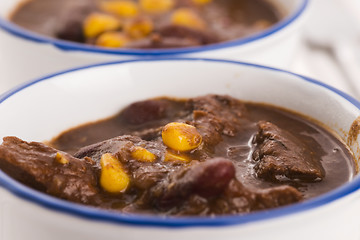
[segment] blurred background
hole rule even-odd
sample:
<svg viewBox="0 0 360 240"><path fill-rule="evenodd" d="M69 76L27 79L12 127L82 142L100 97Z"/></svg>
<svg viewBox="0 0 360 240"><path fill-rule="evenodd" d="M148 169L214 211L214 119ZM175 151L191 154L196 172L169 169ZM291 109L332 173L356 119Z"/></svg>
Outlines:
<svg viewBox="0 0 360 240"><path fill-rule="evenodd" d="M309 15L307 21L302 39L302 43L296 50L296 54L289 66L287 70L313 78L324 82L349 94L360 100L360 0L311 0ZM3 72L0 65L0 94L13 87L1 80L7 78ZM1 49L7 46L0 46L0 61L1 59Z"/></svg>
<svg viewBox="0 0 360 240"><path fill-rule="evenodd" d="M341 90L360 100L360 1L356 0L313 0L311 3L311 10L304 31L303 40L292 65L290 70L324 82Z"/></svg>

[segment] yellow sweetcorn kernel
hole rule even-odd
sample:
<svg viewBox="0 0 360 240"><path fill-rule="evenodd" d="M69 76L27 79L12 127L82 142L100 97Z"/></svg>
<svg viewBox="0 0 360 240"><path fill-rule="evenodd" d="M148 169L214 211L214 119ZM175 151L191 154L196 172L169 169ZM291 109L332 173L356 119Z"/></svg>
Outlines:
<svg viewBox="0 0 360 240"><path fill-rule="evenodd" d="M139 9L138 4L130 0L119 0L117 1L106 1L101 3L100 5L100 9L106 12L118 15L118 16L126 18L131 18L137 16L139 12Z"/></svg>
<svg viewBox="0 0 360 240"><path fill-rule="evenodd" d="M55 156L55 161L61 164L65 165L69 163L69 161L62 153L58 152L57 152Z"/></svg>
<svg viewBox="0 0 360 240"><path fill-rule="evenodd" d="M202 136L200 134L194 126L183 123L174 122L168 124L163 128L162 133L162 137L164 144L172 149L177 151L184 152L190 151L197 148L201 144L202 140Z"/></svg>
<svg viewBox="0 0 360 240"><path fill-rule="evenodd" d="M126 45L129 41L128 37L124 34L120 32L119 32L109 31L111 32L106 32L100 35L97 39L95 44L98 46L104 47L115 48L120 48L126 46Z"/></svg>
<svg viewBox="0 0 360 240"><path fill-rule="evenodd" d="M157 14L166 12L170 10L174 7L175 3L175 0L140 0L140 5L142 9L146 12L154 14Z"/></svg>
<svg viewBox="0 0 360 240"><path fill-rule="evenodd" d="M119 160L111 155L111 154L108 153L103 155L102 156L100 161L101 169L100 184L103 189L108 192L113 193L120 193L125 191L129 185L130 181L130 179L126 172L124 170Z"/></svg>
<svg viewBox="0 0 360 240"><path fill-rule="evenodd" d="M143 38L147 36L153 31L154 27L154 26L151 20L146 18L139 18L127 23L124 28L124 32L129 36L134 39L139 39Z"/></svg>
<svg viewBox="0 0 360 240"><path fill-rule="evenodd" d="M261 29L265 29L271 26L271 23L269 21L262 19L261 20L257 20L253 25L254 28Z"/></svg>
<svg viewBox="0 0 360 240"><path fill-rule="evenodd" d="M121 23L119 19L113 16L107 14L97 13L92 13L86 18L83 24L83 28L84 34L87 38L93 38L99 35L104 32L116 30L121 27Z"/></svg>
<svg viewBox="0 0 360 240"><path fill-rule="evenodd" d="M141 147L134 147L131 152L131 156L135 159L142 162L154 162L156 160L157 156L146 149Z"/></svg>
<svg viewBox="0 0 360 240"><path fill-rule="evenodd" d="M175 11L174 12L171 17L171 22L176 25L184 26L189 28L200 29L204 29L205 27L205 23L193 10L186 8L180 8Z"/></svg>
<svg viewBox="0 0 360 240"><path fill-rule="evenodd" d="M167 162L172 162L185 163L189 163L191 160L189 157L183 154L179 154L171 152L172 151L167 150L164 156L164 161Z"/></svg>
<svg viewBox="0 0 360 240"><path fill-rule="evenodd" d="M198 5L204 5L209 3L213 1L211 0L192 0L192 2Z"/></svg>

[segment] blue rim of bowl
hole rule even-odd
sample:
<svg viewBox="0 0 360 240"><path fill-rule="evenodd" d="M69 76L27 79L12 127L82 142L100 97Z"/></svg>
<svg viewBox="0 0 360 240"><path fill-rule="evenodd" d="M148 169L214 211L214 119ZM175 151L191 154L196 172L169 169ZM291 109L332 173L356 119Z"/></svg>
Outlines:
<svg viewBox="0 0 360 240"><path fill-rule="evenodd" d="M298 9L291 15L268 29L248 37L242 38L236 40L196 47L192 47L168 49L109 49L67 41L61 40L40 35L27 30L0 17L0 28L15 36L38 43L50 44L59 49L65 51L80 51L97 53L121 55L145 56L168 56L182 54L216 50L225 48L229 48L242 45L262 39L270 35L272 35L282 30L299 18L307 8L310 0L302 0L302 3Z"/></svg>
<svg viewBox="0 0 360 240"><path fill-rule="evenodd" d="M360 176L355 176L353 180L334 190L315 198L299 203L279 208L241 215L227 216L222 216L210 218L202 217L171 217L153 216L137 214L126 214L108 211L73 203L50 196L32 189L18 182L10 177L0 170L0 185L14 194L21 198L44 207L50 209L80 217L89 220L94 220L110 222L126 225L133 225L168 228L200 227L216 227L245 224L246 223L257 222L269 219L281 217L313 209L330 203L346 196L356 191L360 188ZM64 71L36 80L25 83L5 93L0 96L0 104L13 95L37 83L51 79L56 76L98 67L113 65L120 65L141 62L178 61L197 61L239 65L271 71L283 73L296 77L302 80L327 89L346 100L360 110L360 102L348 95L328 85L310 78L287 71L269 67L248 63L227 60L223 60L199 58L160 58L156 59L144 59L121 61L97 64Z"/></svg>

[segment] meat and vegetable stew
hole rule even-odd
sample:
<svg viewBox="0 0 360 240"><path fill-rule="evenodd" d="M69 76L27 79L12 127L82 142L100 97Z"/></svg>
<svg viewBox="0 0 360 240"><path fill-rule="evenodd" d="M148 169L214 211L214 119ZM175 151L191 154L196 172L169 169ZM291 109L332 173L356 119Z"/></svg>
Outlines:
<svg viewBox="0 0 360 240"><path fill-rule="evenodd" d="M178 216L188 215L197 216L208 216L230 214L241 214L278 207L302 201L327 192L350 180L355 173L354 159L347 147L327 130L304 117L292 112L268 105L243 102L228 96L207 95L189 99L156 98L131 104L115 116L68 130L45 144L37 142L26 142L15 137L6 137L0 147L0 169L17 180L33 188L56 197L78 203L129 213L139 213Z"/></svg>
<svg viewBox="0 0 360 240"><path fill-rule="evenodd" d="M21 4L10 18L12 22L37 33L65 40L95 45L102 47L121 48L174 48L196 46L209 44L237 39L257 33L280 21L282 15L277 7L265 0L75 0L30 0Z"/></svg>

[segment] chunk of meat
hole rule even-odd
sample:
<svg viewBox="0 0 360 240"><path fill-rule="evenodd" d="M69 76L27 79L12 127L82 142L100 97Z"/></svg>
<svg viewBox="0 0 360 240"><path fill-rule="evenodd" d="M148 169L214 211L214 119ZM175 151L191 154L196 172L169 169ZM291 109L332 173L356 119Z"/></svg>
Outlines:
<svg viewBox="0 0 360 240"><path fill-rule="evenodd" d="M198 46L201 44L198 40L192 38L186 39L174 37L163 37L159 34L157 33L153 33L150 37L137 40L131 42L127 44L128 49L129 48L152 49L156 48L159 49L176 48L180 48Z"/></svg>
<svg viewBox="0 0 360 240"><path fill-rule="evenodd" d="M82 26L82 19L75 15L72 15L77 17L72 17L69 19L65 21L60 25L57 28L55 33L56 37L62 40L64 40L82 43L85 42L85 37L83 33Z"/></svg>
<svg viewBox="0 0 360 240"><path fill-rule="evenodd" d="M289 132L278 127L270 122L260 121L258 124L259 130L252 142L256 145L253 155L253 159L256 161L255 170L258 177L271 180L275 180L280 177L286 177L293 180L298 179L305 181L313 181L322 180L325 176L325 172L319 158L315 156L310 147Z"/></svg>
<svg viewBox="0 0 360 240"><path fill-rule="evenodd" d="M151 121L158 120L165 117L166 115L166 111L168 106L166 101L156 100L148 100L146 101L140 101L132 104L123 110L122 115L123 119L128 123L137 125L145 123Z"/></svg>
<svg viewBox="0 0 360 240"><path fill-rule="evenodd" d="M234 179L229 183L228 187L222 196L222 197L216 200L214 209L216 214L232 214L243 213L278 207L287 205L301 201L303 198L302 194L296 189L290 186L286 185L264 189L250 189L245 187L240 181Z"/></svg>
<svg viewBox="0 0 360 240"><path fill-rule="evenodd" d="M116 156L125 163L131 160L133 158L129 154L131 153L131 149L135 146L140 146L146 149L156 155L160 159L165 154L166 146L162 142L154 141L146 141L136 136L126 135L121 136L117 137L97 143L84 147L73 155L78 158L83 158L88 157L92 159L98 163L100 160L102 155L106 153L110 153Z"/></svg>
<svg viewBox="0 0 360 240"><path fill-rule="evenodd" d="M161 39L166 39L168 38L173 39L177 39L181 40L186 39L195 43L197 43L193 45L203 45L208 44L215 43L219 41L219 38L215 35L208 32L193 29L182 26L176 25L168 25L158 30L158 34L159 34Z"/></svg>
<svg viewBox="0 0 360 240"><path fill-rule="evenodd" d="M176 25L167 25L158 29L147 38L142 39L129 43L126 47L133 48L176 48L200 46L206 44L210 44L219 42L220 38L214 34L209 32L189 28L184 26Z"/></svg>
<svg viewBox="0 0 360 240"><path fill-rule="evenodd" d="M138 137L128 135L124 135L124 136L117 137L97 143L84 147L77 151L74 155L74 157L79 158L83 158L87 157L91 158L97 163L99 163L102 155L106 153L109 153L114 154L118 152L122 149L127 149L134 145L135 144L141 142L142 140Z"/></svg>
<svg viewBox="0 0 360 240"><path fill-rule="evenodd" d="M59 19L55 28L55 37L64 40L77 42L84 43L86 39L83 33L83 22L86 17L89 13L95 9L95 5L90 1L82 0L78 0L70 3L65 4L62 10L59 15Z"/></svg>
<svg viewBox="0 0 360 240"><path fill-rule="evenodd" d="M80 203L91 204L96 201L98 190L96 175L93 163L90 159L78 159L64 152L59 153L67 160L62 163L56 161L55 157L58 151L41 143L33 142L28 143L15 137L5 137L0 148L0 169L17 180L34 188L60 198Z"/></svg>
<svg viewBox="0 0 360 240"><path fill-rule="evenodd" d="M148 189L156 184L166 176L170 170L167 166L172 164L161 163L160 160L153 163L148 163L135 160L131 155L131 150L136 146L141 146L156 155L159 160L163 158L166 148L162 143L154 141L146 141L134 136L126 135L104 141L84 147L74 154L75 157L80 158L89 158L93 159L96 165L100 168L100 160L102 155L106 153L110 153L118 158L126 168L131 176L131 181L133 186L139 189L144 190ZM171 166L175 170L181 166Z"/></svg>
<svg viewBox="0 0 360 240"><path fill-rule="evenodd" d="M205 95L207 96L191 99L188 104L192 111L193 124L198 130L202 136L204 144L208 151L212 151L212 148L222 141L223 135L232 137L235 136L239 129L243 127L243 122L248 120L245 118L247 110L244 104L232 98L226 96L212 95Z"/></svg>

